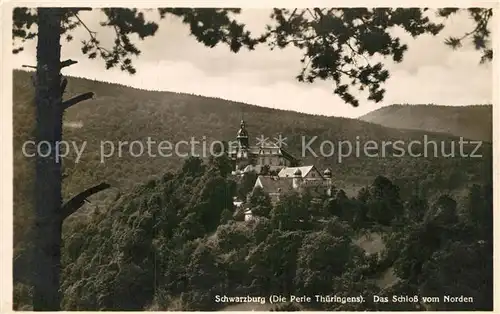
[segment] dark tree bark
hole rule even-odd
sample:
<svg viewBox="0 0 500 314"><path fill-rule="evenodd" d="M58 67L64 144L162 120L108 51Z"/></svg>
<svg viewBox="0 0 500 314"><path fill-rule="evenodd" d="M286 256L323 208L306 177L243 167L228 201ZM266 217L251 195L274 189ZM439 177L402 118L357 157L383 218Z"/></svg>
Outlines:
<svg viewBox="0 0 500 314"><path fill-rule="evenodd" d="M62 140L62 122L63 114L61 88L60 63L61 46L60 41L62 9L54 8L38 8L38 17L37 69L36 74L36 143L43 143L36 159L35 206L35 245L33 257L34 276L33 281L34 286L33 305L33 311L59 311L61 297L59 289L61 253L61 239L62 225L61 206L62 202L61 193L61 163L55 157L56 143Z"/></svg>

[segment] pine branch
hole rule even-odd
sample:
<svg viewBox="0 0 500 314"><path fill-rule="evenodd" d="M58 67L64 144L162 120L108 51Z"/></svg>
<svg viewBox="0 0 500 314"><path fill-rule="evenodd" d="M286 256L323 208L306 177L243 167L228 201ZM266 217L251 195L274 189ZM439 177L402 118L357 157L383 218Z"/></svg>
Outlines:
<svg viewBox="0 0 500 314"><path fill-rule="evenodd" d="M62 69L62 68L70 66L74 64L78 63L78 62L74 60L69 59L64 61L63 60L60 64L60 68Z"/></svg>
<svg viewBox="0 0 500 314"><path fill-rule="evenodd" d="M92 92L86 92L88 93L81 94L63 102L62 105L64 110L78 103L86 100L91 99L94 97L94 93Z"/></svg>
<svg viewBox="0 0 500 314"><path fill-rule="evenodd" d="M76 12L74 15L77 20L78 20L79 24L83 26L88 33L90 38L90 42L97 51L105 61L113 60L114 54L117 54L112 51L100 45L98 40L96 36L97 32L91 30L84 22L79 16ZM120 33L116 25L113 25L117 40L121 43L117 45L124 49L123 45L121 41L119 41ZM130 68L130 64L125 62L120 59L119 62L122 68ZM91 46L84 46L85 50L81 50L85 55ZM97 55L96 53L92 53L88 55L90 59L94 59ZM131 71L135 73L135 69Z"/></svg>
<svg viewBox="0 0 500 314"><path fill-rule="evenodd" d="M91 7L74 7L76 8L71 8L71 10L75 12L82 11L91 11L94 9Z"/></svg>
<svg viewBox="0 0 500 314"><path fill-rule="evenodd" d="M84 205L85 202L88 202L87 198L97 193L107 189L112 186L104 182L100 184L87 189L80 193L75 196L63 205L62 210L62 219L63 221L68 217L75 212Z"/></svg>

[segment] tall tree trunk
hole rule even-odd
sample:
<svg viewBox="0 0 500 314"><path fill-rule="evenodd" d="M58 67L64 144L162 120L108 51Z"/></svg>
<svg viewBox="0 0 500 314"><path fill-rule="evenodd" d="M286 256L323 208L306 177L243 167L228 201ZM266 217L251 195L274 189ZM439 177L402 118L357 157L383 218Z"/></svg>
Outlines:
<svg viewBox="0 0 500 314"><path fill-rule="evenodd" d="M36 86L36 140L39 145L39 152L36 157L35 210L35 245L33 257L34 275L34 282L33 311L56 311L60 309L60 290L61 238L62 227L61 210L61 165L55 157L57 142L62 140L62 118L60 62L61 47L60 43L61 15L62 9L56 8L38 8L38 32Z"/></svg>

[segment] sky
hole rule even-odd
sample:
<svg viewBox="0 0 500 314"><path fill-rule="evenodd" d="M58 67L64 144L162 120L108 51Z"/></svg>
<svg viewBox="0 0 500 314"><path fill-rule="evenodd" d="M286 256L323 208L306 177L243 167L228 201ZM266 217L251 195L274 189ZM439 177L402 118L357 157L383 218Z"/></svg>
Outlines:
<svg viewBox="0 0 500 314"><path fill-rule="evenodd" d="M88 33L82 28L75 29L72 42L62 44L62 59L74 59L79 63L63 70L63 74L117 83L145 89L182 92L215 97L278 109L292 110L306 113L355 118L384 106L403 103L416 104L463 105L492 103L492 64L479 65L480 54L470 45L466 45L459 50L453 50L444 44L444 39L451 35L459 36L472 29L473 25L466 14L455 16L447 20L445 30L437 36L422 36L414 39L406 34L397 33L409 47L402 62L396 64L389 60L384 61L391 75L384 87L387 91L384 99L380 104L360 99L360 106L355 108L345 103L333 93L332 82L320 81L310 84L298 82L295 78L301 68L301 51L295 48L271 51L266 45L259 46L253 51L243 50L236 54L229 51L228 46L205 47L189 34L189 29L178 18L170 16L159 22L159 29L156 35L135 43L142 53L140 57L132 60L138 72L133 76L118 69L105 70L103 60L90 60L81 54L81 40L88 39ZM238 19L246 24L249 30L256 35L262 33L269 18L270 9L244 9ZM103 18L101 11L80 12L82 19L92 31L98 31L97 36L102 43L112 44L113 32L98 25ZM36 40L24 44L24 51L14 56L13 68L19 68L24 64L35 65Z"/></svg>

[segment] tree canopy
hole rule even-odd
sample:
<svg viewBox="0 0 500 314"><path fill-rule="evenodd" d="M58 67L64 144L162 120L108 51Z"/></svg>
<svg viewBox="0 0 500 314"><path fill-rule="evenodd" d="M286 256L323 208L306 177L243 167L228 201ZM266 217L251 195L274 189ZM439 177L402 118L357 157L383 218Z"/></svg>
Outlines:
<svg viewBox="0 0 500 314"><path fill-rule="evenodd" d="M180 18L197 41L210 48L223 43L236 53L242 48L253 50L258 44L267 44L272 49L293 46L302 51L303 55L300 61L304 66L296 78L300 81L312 83L317 80L327 80L333 83L332 91L350 105L358 106L357 90L368 91L367 100L378 102L382 101L385 93L383 86L390 74L383 62L375 62L370 58L376 55L401 63L408 48L391 30L401 28L414 38L426 34L437 35L444 29L447 18L464 10L475 23L475 27L467 33L448 38L445 43L453 48L460 48L466 40L470 40L476 49L481 51L480 63L492 60L490 21L494 10L487 8L471 8L467 9L445 8L435 11L424 8L317 8L297 9L274 8L270 14L270 20L263 34L252 35L237 18L243 9L215 8L157 8L158 20L145 19L145 11L155 11L124 8L102 8L105 18L100 24L102 28L112 28L116 36L113 43L102 43L99 39L99 30L90 30L78 13L89 8L68 8L64 10L61 32L68 42L73 39L72 31L78 27L84 27L88 32L89 38L81 42L81 52L91 59L102 59L107 69L117 67L132 74L136 72L133 61L141 52L134 41L154 36L162 23L158 22L169 14ZM23 50L22 42L36 38L37 34L35 28L38 11L34 8L16 8L13 13L13 39L18 39L13 52L17 53Z"/></svg>

